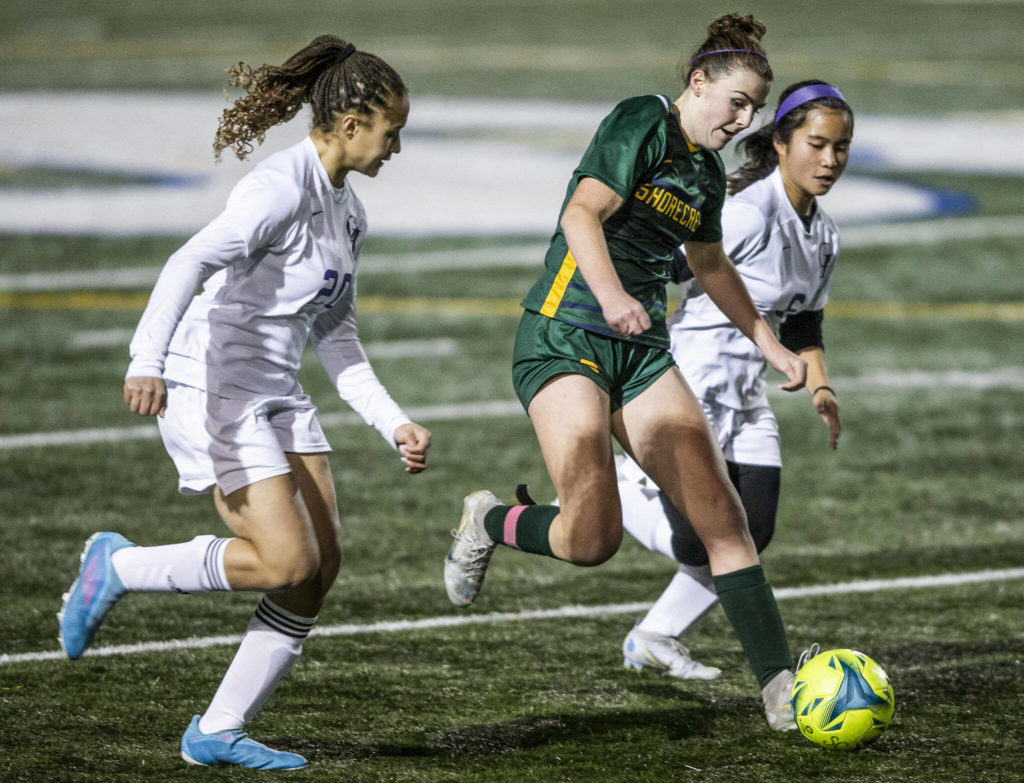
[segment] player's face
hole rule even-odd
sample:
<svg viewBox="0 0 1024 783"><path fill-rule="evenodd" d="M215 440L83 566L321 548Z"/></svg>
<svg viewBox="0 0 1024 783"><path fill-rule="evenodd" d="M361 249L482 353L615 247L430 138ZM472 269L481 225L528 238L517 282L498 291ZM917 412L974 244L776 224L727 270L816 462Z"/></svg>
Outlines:
<svg viewBox="0 0 1024 783"><path fill-rule="evenodd" d="M842 174L848 162L853 129L851 119L846 112L821 108L810 110L803 125L794 131L788 144L775 141L782 177L791 199L796 204L827 193Z"/></svg>
<svg viewBox="0 0 1024 783"><path fill-rule="evenodd" d="M706 149L719 150L726 146L736 135L750 126L757 111L764 105L771 86L760 75L746 70L736 71L716 81L709 81L699 69L691 80L690 89L694 97L692 103L694 114L692 121L684 124L684 130L691 142Z"/></svg>
<svg viewBox="0 0 1024 783"><path fill-rule="evenodd" d="M352 164L352 169L370 177L375 177L385 162L389 160L393 154L398 154L401 150L400 132L406 123L409 111L409 99L404 96L393 100L385 110L375 112L369 119L361 119L357 131L348 141L345 152Z"/></svg>

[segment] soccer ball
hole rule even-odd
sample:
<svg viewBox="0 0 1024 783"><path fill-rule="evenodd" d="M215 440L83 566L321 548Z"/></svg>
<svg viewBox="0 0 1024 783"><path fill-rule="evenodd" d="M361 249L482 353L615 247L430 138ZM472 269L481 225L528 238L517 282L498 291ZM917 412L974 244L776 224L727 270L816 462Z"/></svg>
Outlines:
<svg viewBox="0 0 1024 783"><path fill-rule="evenodd" d="M791 696L797 725L806 738L825 748L842 751L858 750L877 738L889 724L894 710L894 692L883 669L867 655L850 649L833 649L819 654L812 658L796 673Z"/></svg>

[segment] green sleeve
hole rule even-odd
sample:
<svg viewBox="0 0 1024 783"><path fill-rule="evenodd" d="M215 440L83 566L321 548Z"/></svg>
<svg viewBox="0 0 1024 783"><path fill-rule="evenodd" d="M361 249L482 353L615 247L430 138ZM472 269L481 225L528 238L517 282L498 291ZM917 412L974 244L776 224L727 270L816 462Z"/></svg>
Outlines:
<svg viewBox="0 0 1024 783"><path fill-rule="evenodd" d="M661 99L652 95L623 100L602 122L574 174L576 184L584 177L591 177L603 183L625 200L631 196L639 179L661 160L665 147L664 120L666 111Z"/></svg>

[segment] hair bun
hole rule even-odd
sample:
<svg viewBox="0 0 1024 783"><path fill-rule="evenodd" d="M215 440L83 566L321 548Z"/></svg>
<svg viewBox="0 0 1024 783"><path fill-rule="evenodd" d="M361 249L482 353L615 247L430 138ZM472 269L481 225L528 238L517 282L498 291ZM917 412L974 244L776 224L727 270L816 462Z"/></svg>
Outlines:
<svg viewBox="0 0 1024 783"><path fill-rule="evenodd" d="M752 15L726 14L712 21L707 30L709 39L720 36L727 37L738 36L742 38L748 38L758 42L762 40L766 32L766 27L763 22L755 19Z"/></svg>

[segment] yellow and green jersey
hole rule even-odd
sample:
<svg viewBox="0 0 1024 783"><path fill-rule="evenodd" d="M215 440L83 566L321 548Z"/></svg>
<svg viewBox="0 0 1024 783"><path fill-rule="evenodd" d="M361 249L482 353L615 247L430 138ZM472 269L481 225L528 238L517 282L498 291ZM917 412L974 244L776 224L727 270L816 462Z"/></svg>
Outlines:
<svg viewBox="0 0 1024 783"><path fill-rule="evenodd" d="M725 171L718 153L689 145L681 131L670 101L660 94L631 98L619 103L602 122L569 183L558 222L545 259L545 270L521 302L524 308L593 332L615 337L575 263L560 225L561 215L582 178L591 177L606 185L625 200L623 206L602 225L613 265L626 291L643 304L653 324L647 332L629 337L631 341L667 348L670 342L665 324L667 267L674 251L685 241L714 242L722 239L720 215L725 195Z"/></svg>

